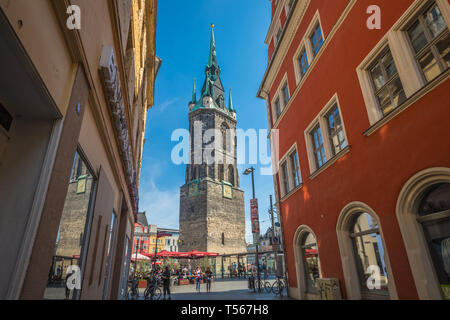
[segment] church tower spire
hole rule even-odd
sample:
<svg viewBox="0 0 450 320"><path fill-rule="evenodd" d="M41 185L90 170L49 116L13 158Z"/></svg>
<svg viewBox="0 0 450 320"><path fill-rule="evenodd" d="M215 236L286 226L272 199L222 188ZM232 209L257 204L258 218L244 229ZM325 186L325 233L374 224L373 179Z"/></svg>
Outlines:
<svg viewBox="0 0 450 320"><path fill-rule="evenodd" d="M208 65L208 67L212 67L210 66L215 65L217 68L218 66L216 52L215 46L214 29L214 24L211 24L211 30L210 47Z"/></svg>
<svg viewBox="0 0 450 320"><path fill-rule="evenodd" d="M189 104L189 113L194 112L199 109L215 109L220 111L227 116L235 120L236 120L236 113L232 105L233 104L227 106L225 102L225 97L226 93L220 77L221 71L217 61L216 43L215 42L214 25L211 23L210 38L210 45L207 65L205 68L205 77L199 99L193 91L192 100Z"/></svg>

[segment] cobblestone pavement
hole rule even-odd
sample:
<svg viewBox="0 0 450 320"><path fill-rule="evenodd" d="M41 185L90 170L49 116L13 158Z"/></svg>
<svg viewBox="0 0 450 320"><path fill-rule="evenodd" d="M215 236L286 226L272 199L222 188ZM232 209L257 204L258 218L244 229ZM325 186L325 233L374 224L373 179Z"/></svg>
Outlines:
<svg viewBox="0 0 450 320"><path fill-rule="evenodd" d="M262 293L253 293L253 291L248 289L248 284L247 280L232 280L230 281L218 281L212 283L211 292L207 293L206 290L206 284L201 284L201 288L200 293L195 291L195 285L173 286L171 288L172 296L172 300L292 300L286 296L286 289L283 293L283 297L277 296L272 293L266 293L263 288ZM140 288L140 295L142 300L144 290Z"/></svg>

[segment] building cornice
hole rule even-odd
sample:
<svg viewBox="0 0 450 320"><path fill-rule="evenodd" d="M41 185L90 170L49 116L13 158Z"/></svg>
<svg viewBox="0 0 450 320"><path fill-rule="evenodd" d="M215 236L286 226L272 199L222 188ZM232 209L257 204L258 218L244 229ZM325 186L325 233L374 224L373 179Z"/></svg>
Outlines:
<svg viewBox="0 0 450 320"><path fill-rule="evenodd" d="M279 20L281 16L281 12L284 7L285 9L285 7L287 0L280 0L280 3L278 4L275 12L271 19L271 23L268 30L266 35L265 42L268 46L271 38L272 38L274 31L275 28L278 23L278 19ZM282 5L281 3L282 1Z"/></svg>
<svg viewBox="0 0 450 320"><path fill-rule="evenodd" d="M262 94L263 91L268 92L274 81L287 53L296 34L298 29L300 26L311 0L299 0L296 4L286 21L279 43L272 55L257 94L257 98L265 98Z"/></svg>

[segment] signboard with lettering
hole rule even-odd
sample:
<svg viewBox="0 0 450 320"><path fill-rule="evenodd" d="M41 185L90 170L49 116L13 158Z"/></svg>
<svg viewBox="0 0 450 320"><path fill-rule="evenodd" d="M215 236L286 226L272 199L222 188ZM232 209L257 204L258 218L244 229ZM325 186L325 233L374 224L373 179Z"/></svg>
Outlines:
<svg viewBox="0 0 450 320"><path fill-rule="evenodd" d="M254 233L259 234L260 232L259 218L258 209L258 200L256 199L251 199L250 202L251 215L252 233Z"/></svg>
<svg viewBox="0 0 450 320"><path fill-rule="evenodd" d="M162 231L158 231L157 234L157 236L158 238L163 237L170 237L173 235L170 233Z"/></svg>

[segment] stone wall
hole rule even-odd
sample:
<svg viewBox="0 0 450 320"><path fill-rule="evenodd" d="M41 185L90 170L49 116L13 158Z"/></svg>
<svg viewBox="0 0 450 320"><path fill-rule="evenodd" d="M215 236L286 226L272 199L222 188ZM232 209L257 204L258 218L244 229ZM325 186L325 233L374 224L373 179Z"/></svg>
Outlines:
<svg viewBox="0 0 450 320"><path fill-rule="evenodd" d="M243 191L237 188L233 188L233 199L222 198L222 184L210 179L206 179L199 182L199 195L188 198L187 194L188 190L188 185L181 187L180 198L180 240L182 240L179 249L182 252L193 250L216 252L220 254L242 253L246 253L245 232L245 224L244 195ZM222 232L224 235L224 244L222 244Z"/></svg>

